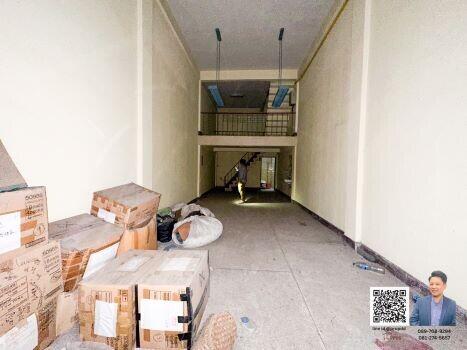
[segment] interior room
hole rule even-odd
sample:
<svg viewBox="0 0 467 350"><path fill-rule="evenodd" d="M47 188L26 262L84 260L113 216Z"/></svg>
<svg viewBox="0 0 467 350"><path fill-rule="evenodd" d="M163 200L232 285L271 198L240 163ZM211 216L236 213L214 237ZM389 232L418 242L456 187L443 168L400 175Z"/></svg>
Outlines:
<svg viewBox="0 0 467 350"><path fill-rule="evenodd" d="M0 349L42 350L101 349L217 350L304 349L467 349L467 117L467 0L270 0L98 0L1 0L0 5L0 321Z"/></svg>

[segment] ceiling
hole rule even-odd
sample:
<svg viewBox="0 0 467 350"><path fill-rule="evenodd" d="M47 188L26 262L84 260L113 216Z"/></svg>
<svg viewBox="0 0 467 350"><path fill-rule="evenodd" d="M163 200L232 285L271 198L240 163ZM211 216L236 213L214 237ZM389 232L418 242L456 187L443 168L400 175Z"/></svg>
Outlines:
<svg viewBox="0 0 467 350"><path fill-rule="evenodd" d="M216 39L214 28L219 27L222 35L221 52L221 69L276 69L278 65L278 34L281 27L285 28L283 43L283 68L297 69L309 52L311 45L316 38L324 21L327 17L336 0L180 0L167 0L171 12L183 37L197 64L201 70L216 69Z"/></svg>
<svg viewBox="0 0 467 350"><path fill-rule="evenodd" d="M222 81L217 84L224 103L224 108L263 108L263 107L268 96L270 83L269 81L263 81L243 80L241 81ZM212 82L204 82L203 85L206 89L207 86L212 84Z"/></svg>

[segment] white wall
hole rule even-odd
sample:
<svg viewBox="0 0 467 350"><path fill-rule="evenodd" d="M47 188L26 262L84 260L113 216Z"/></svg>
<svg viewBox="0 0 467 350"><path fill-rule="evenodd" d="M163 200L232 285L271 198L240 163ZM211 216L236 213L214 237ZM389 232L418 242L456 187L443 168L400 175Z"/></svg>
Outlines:
<svg viewBox="0 0 467 350"><path fill-rule="evenodd" d="M89 211L93 191L136 180L136 17L136 1L97 1L0 1L0 136L29 185L45 185L47 189L50 221Z"/></svg>
<svg viewBox="0 0 467 350"><path fill-rule="evenodd" d="M197 142L198 116L199 70L194 66L158 0L154 1L153 14L153 60L152 64L153 76L153 188L162 193L161 206L165 206L180 202L187 202L197 197L198 179L198 159Z"/></svg>
<svg viewBox="0 0 467 350"><path fill-rule="evenodd" d="M465 253L467 245L467 157L467 101L466 97L467 57L467 20L467 1L440 2L436 0L410 1L372 1L371 32L365 158L363 210L363 242L425 283L431 271L439 269L448 274L448 284L447 295L455 299L462 306L467 307L467 262Z"/></svg>
<svg viewBox="0 0 467 350"><path fill-rule="evenodd" d="M0 2L0 77L0 136L29 184L47 186L50 221L89 211L93 191L136 180L162 193L161 206L195 198L197 194L197 122L199 71L186 52L159 1L115 1L104 0L97 2L70 2L44 1L39 4L35 2Z"/></svg>
<svg viewBox="0 0 467 350"><path fill-rule="evenodd" d="M341 229L344 229L345 221L346 165L346 138L348 123L350 103L350 83L352 48L352 2L350 2L344 11L300 82L299 114L295 190L295 200Z"/></svg>

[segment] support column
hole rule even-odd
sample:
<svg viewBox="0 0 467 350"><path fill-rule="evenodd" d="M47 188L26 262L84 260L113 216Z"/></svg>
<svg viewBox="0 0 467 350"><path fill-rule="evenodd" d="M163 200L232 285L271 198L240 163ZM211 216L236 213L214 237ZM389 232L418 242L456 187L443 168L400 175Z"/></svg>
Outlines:
<svg viewBox="0 0 467 350"><path fill-rule="evenodd" d="M362 242L362 206L363 198L365 137L368 75L370 32L371 0L356 0L352 2L353 21L352 22L352 46L350 106L349 121L349 125L347 137L347 149L348 153L347 162L347 182L345 232L347 236L356 242Z"/></svg>
<svg viewBox="0 0 467 350"><path fill-rule="evenodd" d="M137 145L137 181L139 184L149 188L153 188L152 177L153 143L152 132L153 134L152 115L152 45L153 0L137 0L137 135L136 139Z"/></svg>

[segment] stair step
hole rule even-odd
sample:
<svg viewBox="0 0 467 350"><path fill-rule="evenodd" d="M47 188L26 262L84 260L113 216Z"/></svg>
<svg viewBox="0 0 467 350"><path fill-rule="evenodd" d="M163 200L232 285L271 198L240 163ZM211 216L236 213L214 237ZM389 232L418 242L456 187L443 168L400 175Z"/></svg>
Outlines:
<svg viewBox="0 0 467 350"><path fill-rule="evenodd" d="M288 86L290 88L294 88L294 84L293 83L289 83L283 82L280 84L277 82L271 82L270 84L270 88L275 88L277 89L279 85L282 86Z"/></svg>
<svg viewBox="0 0 467 350"><path fill-rule="evenodd" d="M273 95L269 95L268 100L268 102L273 102L276 95L274 93ZM286 101L288 104L289 99L287 96L285 99L284 97L284 101L283 103Z"/></svg>

